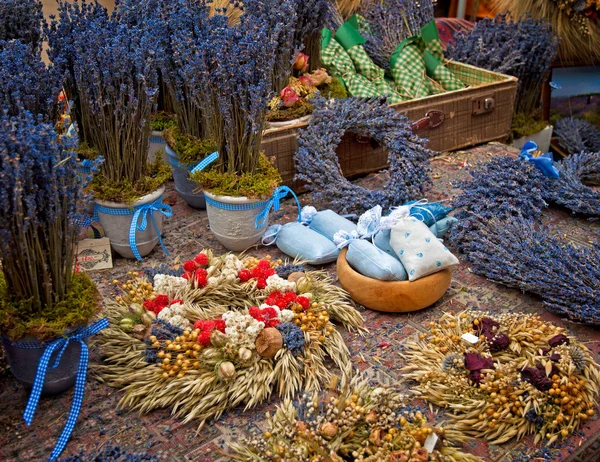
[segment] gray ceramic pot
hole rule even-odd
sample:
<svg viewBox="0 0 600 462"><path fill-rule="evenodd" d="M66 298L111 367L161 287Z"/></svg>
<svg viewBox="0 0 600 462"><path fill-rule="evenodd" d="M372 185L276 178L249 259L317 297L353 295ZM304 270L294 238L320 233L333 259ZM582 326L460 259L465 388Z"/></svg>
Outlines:
<svg viewBox="0 0 600 462"><path fill-rule="evenodd" d="M135 258L129 243L129 235L133 214L121 215L108 214L98 211L99 220L106 236L110 239L112 249L124 258ZM139 253L143 257L147 255L152 251L159 241L159 237L148 213L147 227L143 232L136 229L136 242ZM136 202L130 205L119 203L97 200L95 200L96 204L111 209L121 209L130 210L133 208L154 202L162 196L165 190L164 186L153 193L146 195ZM153 214L159 233L162 233L163 214L154 210Z"/></svg>
<svg viewBox="0 0 600 462"><path fill-rule="evenodd" d="M179 163L179 159L176 152L167 145L164 146L171 166L174 181L175 185L175 189L178 193L185 201L190 206L197 209L206 209L206 204L204 194L203 192L194 193L194 191L198 189L198 185L189 179L190 172Z"/></svg>
<svg viewBox="0 0 600 462"><path fill-rule="evenodd" d="M149 138L149 142L148 161L153 162L156 158L157 154L161 153L163 160L164 164L168 162L167 153L166 155L165 148L166 144L161 131L152 131Z"/></svg>
<svg viewBox="0 0 600 462"><path fill-rule="evenodd" d="M2 336L2 340L9 365L12 373L19 382L23 383L26 387L31 388L34 383L39 361L43 354L45 349L37 339L29 337L23 339L18 342L14 343L4 336ZM50 359L42 391L42 395L51 395L61 393L71 388L75 384L81 349L79 342L69 342L69 343L63 354L59 365L54 369L50 368L60 350L58 349L54 352ZM40 348L23 348L18 345L23 342L34 345L40 345Z"/></svg>

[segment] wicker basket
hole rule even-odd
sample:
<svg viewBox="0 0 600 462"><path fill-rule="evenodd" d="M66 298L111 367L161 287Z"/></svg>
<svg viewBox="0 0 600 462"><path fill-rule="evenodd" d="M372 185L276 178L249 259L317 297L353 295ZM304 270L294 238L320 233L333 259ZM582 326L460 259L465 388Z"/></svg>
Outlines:
<svg viewBox="0 0 600 462"><path fill-rule="evenodd" d="M464 89L396 104L392 106L414 122L414 129L417 134L429 140L429 148L435 151L450 151L505 138L510 130L517 86L517 78L488 71L464 64L452 62L446 64L461 81L471 87ZM343 138L337 150L341 168L345 176L352 177L384 169L387 165L387 152L371 139L347 133ZM292 183L295 173L293 156L297 149L297 131L307 124L302 123L294 126L267 130L263 139L262 147L268 157L274 157L285 184L298 188L302 185Z"/></svg>

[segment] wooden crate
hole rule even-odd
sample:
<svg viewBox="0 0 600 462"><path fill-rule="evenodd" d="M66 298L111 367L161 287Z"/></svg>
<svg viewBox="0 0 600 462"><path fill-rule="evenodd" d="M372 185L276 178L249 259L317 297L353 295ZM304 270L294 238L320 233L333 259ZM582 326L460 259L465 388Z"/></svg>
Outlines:
<svg viewBox="0 0 600 462"><path fill-rule="evenodd" d="M508 135L511 125L517 86L517 78L488 71L460 63L448 62L447 65L469 88L396 104L392 106L414 122L413 128L418 135L429 139L429 148L435 151L450 151L504 138ZM338 147L337 153L344 176L353 177L387 168L387 152L373 140L351 133L347 133ZM268 157L274 157L285 184L298 188L302 186L293 182L295 173L293 156L297 149L297 130L306 127L306 122L298 125L267 130L263 138L262 147Z"/></svg>

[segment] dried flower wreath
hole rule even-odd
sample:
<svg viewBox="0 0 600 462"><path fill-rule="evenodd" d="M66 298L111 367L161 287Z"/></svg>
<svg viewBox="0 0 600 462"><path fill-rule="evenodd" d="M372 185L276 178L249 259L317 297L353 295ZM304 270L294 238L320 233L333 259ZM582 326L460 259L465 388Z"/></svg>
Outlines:
<svg viewBox="0 0 600 462"><path fill-rule="evenodd" d="M600 286L600 246L585 248L576 247L553 235L552 229L538 225L546 199L580 213L600 215L600 194L581 184L580 178L596 178L600 154L582 154L568 158L559 165L560 179L552 180L545 177L531 164L507 157L496 158L472 173L472 179L459 185L463 190L454 203L462 209L455 215L460 221L450 230L449 241L464 253L474 272L502 284L536 294L542 298L545 308L572 320L592 324L600 324L600 298L597 291Z"/></svg>
<svg viewBox="0 0 600 462"><path fill-rule="evenodd" d="M297 173L296 179L306 182L306 188L312 192L316 201L325 198L332 201L333 208L338 212L349 213L361 213L377 205L381 205L385 212L394 206L423 197L425 189L430 183L428 163L433 153L426 146L426 141L413 134L408 119L388 106L385 99L377 98L368 99L348 98L341 100L327 100L316 96L313 100L314 112L309 125L306 129L300 130L298 143L299 148L294 157ZM362 136L369 136L389 150L388 180L382 189L370 190L352 183L343 177L336 151L345 132L352 132Z"/></svg>
<svg viewBox="0 0 600 462"><path fill-rule="evenodd" d="M267 414L267 427L264 433L232 445L235 455L230 456L237 460L252 461L283 461L296 462L317 460L322 461L340 462L348 460L367 462L425 462L429 460L441 460L451 462L480 462L480 458L462 452L452 445L466 441L464 433L430 423L421 411L407 405L408 399L393 388L372 387L365 376L357 375L350 381L345 376L339 390L335 381L325 395L304 393L296 404L287 399L278 407L273 417Z"/></svg>
<svg viewBox="0 0 600 462"><path fill-rule="evenodd" d="M198 419L201 427L208 419L218 418L225 411L241 404L251 408L265 401L275 392L286 399L301 390L320 390L331 378L330 367L325 364L327 355L340 370L349 366L350 355L342 337L331 322L335 320L348 328L363 331L363 318L349 303L347 294L323 272L294 272L286 279L279 277L276 271L287 272L293 267L247 256L241 260L233 255L213 256L210 251L204 251L184 263L182 277L155 273L152 283L143 275L131 273L132 279L119 284L123 292L107 308L112 327L106 329L98 342L107 362L97 368L100 380L127 391L119 404L146 412L158 408L171 407L174 414L187 420Z"/></svg>
<svg viewBox="0 0 600 462"><path fill-rule="evenodd" d="M407 342L404 356L407 364L403 369L404 377L417 382L416 393L429 402L449 409L453 430L477 437L483 437L497 444L535 433L535 444L546 438L550 444L575 432L579 425L595 414L600 384L600 374L589 350L561 328L536 316L519 313L495 316L479 311L466 311L457 316L447 312L436 322L430 322L430 334L422 334L418 340Z"/></svg>
<svg viewBox="0 0 600 462"><path fill-rule="evenodd" d="M557 122L554 129L554 134L558 139L560 145L569 154L585 152L596 152L600 151L600 130L595 126L587 121L570 117L566 117Z"/></svg>

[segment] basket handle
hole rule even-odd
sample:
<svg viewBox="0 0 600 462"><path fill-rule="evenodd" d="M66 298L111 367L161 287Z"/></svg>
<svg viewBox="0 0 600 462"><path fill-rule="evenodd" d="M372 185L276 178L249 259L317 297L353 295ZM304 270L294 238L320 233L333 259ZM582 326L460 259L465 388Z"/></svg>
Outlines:
<svg viewBox="0 0 600 462"><path fill-rule="evenodd" d="M426 113L425 117L416 121L412 124L412 128L413 132L434 128L441 126L445 119L445 115L444 112L437 110L432 110Z"/></svg>

